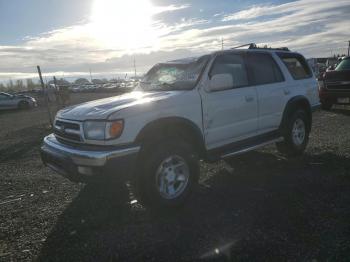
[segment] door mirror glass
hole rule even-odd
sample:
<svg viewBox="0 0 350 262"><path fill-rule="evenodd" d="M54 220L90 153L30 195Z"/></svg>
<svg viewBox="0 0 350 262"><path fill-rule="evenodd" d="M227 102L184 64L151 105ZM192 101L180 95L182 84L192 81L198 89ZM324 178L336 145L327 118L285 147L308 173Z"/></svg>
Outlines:
<svg viewBox="0 0 350 262"><path fill-rule="evenodd" d="M209 91L217 91L229 89L233 88L233 79L231 74L217 74L213 75L210 81L209 87Z"/></svg>

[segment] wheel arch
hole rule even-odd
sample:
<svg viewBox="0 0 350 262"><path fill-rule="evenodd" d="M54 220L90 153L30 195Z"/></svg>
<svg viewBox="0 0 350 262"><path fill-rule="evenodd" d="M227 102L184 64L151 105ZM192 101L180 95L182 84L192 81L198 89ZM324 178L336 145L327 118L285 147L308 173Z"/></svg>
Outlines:
<svg viewBox="0 0 350 262"><path fill-rule="evenodd" d="M185 118L179 117L167 117L152 121L142 128L135 140L136 143L142 145L146 140L150 140L160 139L164 137L175 135L184 138L186 142L191 143L195 148L200 157L203 157L205 154L205 144L203 135L201 129L192 121Z"/></svg>
<svg viewBox="0 0 350 262"><path fill-rule="evenodd" d="M300 95L292 98L288 101L286 105L283 113L282 120L280 125L280 129L284 127L285 122L290 114L296 110L297 109L303 109L306 113L308 117L309 121L308 128L309 132L311 130L312 120L312 113L311 106L308 100L305 96Z"/></svg>
<svg viewBox="0 0 350 262"><path fill-rule="evenodd" d="M24 99L22 99L18 101L17 104L17 108L21 108L21 105L24 105L25 107L29 107L29 102Z"/></svg>

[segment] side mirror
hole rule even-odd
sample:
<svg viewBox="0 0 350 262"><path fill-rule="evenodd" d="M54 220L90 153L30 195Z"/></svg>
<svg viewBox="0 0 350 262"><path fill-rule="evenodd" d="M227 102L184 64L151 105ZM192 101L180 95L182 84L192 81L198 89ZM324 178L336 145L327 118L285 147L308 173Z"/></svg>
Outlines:
<svg viewBox="0 0 350 262"><path fill-rule="evenodd" d="M233 88L233 79L232 75L228 74L217 74L213 76L212 77L209 83L209 91L219 91Z"/></svg>

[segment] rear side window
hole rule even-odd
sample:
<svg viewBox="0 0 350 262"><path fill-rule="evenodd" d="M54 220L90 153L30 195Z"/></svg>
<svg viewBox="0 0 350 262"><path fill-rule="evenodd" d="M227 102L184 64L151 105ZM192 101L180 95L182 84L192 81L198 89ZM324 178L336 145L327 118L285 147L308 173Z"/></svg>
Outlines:
<svg viewBox="0 0 350 262"><path fill-rule="evenodd" d="M251 80L253 85L260 85L272 83L281 82L285 80L279 68L276 63L273 59L269 54L261 53L253 53L248 55L248 61L249 67L251 74Z"/></svg>
<svg viewBox="0 0 350 262"><path fill-rule="evenodd" d="M298 80L308 78L310 78L312 75L311 71L304 58L300 55L295 54L291 54L279 53L278 55L286 66L288 70L294 79Z"/></svg>
<svg viewBox="0 0 350 262"><path fill-rule="evenodd" d="M217 74L231 74L233 79L234 84L233 88L243 87L248 85L248 79L246 67L244 59L242 55L240 54L225 54L223 55L219 55L216 59L209 75L211 77Z"/></svg>

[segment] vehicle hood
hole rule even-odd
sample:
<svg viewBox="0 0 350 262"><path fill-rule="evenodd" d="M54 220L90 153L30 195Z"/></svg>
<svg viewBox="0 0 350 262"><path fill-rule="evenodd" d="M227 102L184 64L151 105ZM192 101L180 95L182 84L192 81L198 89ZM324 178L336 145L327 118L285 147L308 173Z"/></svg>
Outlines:
<svg viewBox="0 0 350 262"><path fill-rule="evenodd" d="M97 119L95 120L107 119L112 114L116 112L126 108L135 106L139 106L146 103L152 103L165 100L175 95L182 93L184 91L173 91L151 92L144 92L136 91L121 95L97 100L88 102L73 106L71 106L61 110L57 113L57 117L60 118L79 121L90 120Z"/></svg>
<svg viewBox="0 0 350 262"><path fill-rule="evenodd" d="M345 70L339 71L331 70L333 71L328 71L324 73L323 79L326 81L350 81L350 70Z"/></svg>

